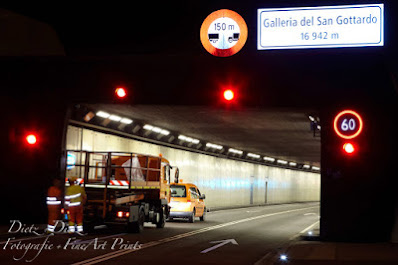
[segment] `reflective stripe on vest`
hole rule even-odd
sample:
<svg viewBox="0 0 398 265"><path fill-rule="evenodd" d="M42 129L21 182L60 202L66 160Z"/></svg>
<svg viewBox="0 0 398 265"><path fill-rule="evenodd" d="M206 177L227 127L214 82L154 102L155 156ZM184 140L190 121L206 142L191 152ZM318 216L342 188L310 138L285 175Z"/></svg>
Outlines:
<svg viewBox="0 0 398 265"><path fill-rule="evenodd" d="M47 205L60 205L61 203L61 201L57 200L57 197L47 197Z"/></svg>
<svg viewBox="0 0 398 265"><path fill-rule="evenodd" d="M82 203L80 202L75 202L69 203L71 202L66 202L66 203L69 207L78 206Z"/></svg>
<svg viewBox="0 0 398 265"><path fill-rule="evenodd" d="M70 195L65 196L65 198L66 200L75 199L81 196L81 193L76 194Z"/></svg>

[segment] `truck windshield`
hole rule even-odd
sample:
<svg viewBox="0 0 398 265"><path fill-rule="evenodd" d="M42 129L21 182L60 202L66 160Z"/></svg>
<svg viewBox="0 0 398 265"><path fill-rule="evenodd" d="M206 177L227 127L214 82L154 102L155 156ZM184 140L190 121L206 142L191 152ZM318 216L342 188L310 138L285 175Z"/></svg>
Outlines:
<svg viewBox="0 0 398 265"><path fill-rule="evenodd" d="M181 185L172 185L170 186L171 192L171 197L186 197L186 190L185 186Z"/></svg>

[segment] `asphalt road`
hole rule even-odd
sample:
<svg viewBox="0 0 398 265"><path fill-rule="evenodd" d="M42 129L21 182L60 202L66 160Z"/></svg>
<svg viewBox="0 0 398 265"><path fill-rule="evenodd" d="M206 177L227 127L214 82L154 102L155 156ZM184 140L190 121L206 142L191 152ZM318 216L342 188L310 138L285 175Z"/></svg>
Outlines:
<svg viewBox="0 0 398 265"><path fill-rule="evenodd" d="M206 221L200 222L198 217L194 224L183 221L168 222L164 229L157 229L154 225L146 224L144 232L140 234L126 234L122 227L97 229L94 233L83 236L74 237L67 234L58 234L51 236L38 236L30 233L4 234L0 236L0 264L24 264L28 261L33 260L28 264L132 264L136 265L143 264L253 264L269 252L285 246L299 233L319 221L319 203L302 203L298 204L273 205L208 212Z"/></svg>

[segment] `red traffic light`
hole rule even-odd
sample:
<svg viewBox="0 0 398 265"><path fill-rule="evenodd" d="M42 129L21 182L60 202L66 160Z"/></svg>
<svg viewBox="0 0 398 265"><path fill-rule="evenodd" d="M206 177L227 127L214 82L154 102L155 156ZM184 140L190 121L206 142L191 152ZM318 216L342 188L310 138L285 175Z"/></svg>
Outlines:
<svg viewBox="0 0 398 265"><path fill-rule="evenodd" d="M36 135L32 134L28 134L30 135L27 135L25 139L26 139L27 143L30 145L35 145L37 143L37 139Z"/></svg>
<svg viewBox="0 0 398 265"><path fill-rule="evenodd" d="M119 98L123 98L126 97L127 93L125 89L121 87L117 88L116 88L115 92L116 94Z"/></svg>
<svg viewBox="0 0 398 265"><path fill-rule="evenodd" d="M343 151L344 149L345 153L349 154L353 154L356 150L356 149L352 143L345 143L343 146Z"/></svg>
<svg viewBox="0 0 398 265"><path fill-rule="evenodd" d="M234 97L234 92L232 90L228 89L224 91L223 95L225 100L227 101L231 101Z"/></svg>

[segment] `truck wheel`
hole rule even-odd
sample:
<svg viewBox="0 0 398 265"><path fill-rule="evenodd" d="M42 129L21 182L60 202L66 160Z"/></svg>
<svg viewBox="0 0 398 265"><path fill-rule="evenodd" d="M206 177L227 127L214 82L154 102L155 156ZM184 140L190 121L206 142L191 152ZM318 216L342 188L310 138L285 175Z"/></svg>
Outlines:
<svg viewBox="0 0 398 265"><path fill-rule="evenodd" d="M206 207L203 212L203 214L200 218L200 221L205 221L206 217Z"/></svg>
<svg viewBox="0 0 398 265"><path fill-rule="evenodd" d="M139 233L143 231L144 227L145 218L145 214L143 209L140 209L139 212L138 217L138 221L134 222L129 222L127 225L127 231L130 232L135 233Z"/></svg>
<svg viewBox="0 0 398 265"><path fill-rule="evenodd" d="M165 215L163 210L158 214L160 215L159 222L156 223L156 227L159 228L163 228L165 225L166 219L166 215Z"/></svg>
<svg viewBox="0 0 398 265"><path fill-rule="evenodd" d="M195 208L191 214L188 219L189 223L194 223L195 221L195 215L196 213Z"/></svg>

